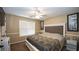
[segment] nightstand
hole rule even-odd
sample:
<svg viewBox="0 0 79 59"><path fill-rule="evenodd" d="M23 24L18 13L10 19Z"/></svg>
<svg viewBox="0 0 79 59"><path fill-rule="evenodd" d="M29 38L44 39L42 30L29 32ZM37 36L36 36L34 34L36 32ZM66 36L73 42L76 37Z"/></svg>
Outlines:
<svg viewBox="0 0 79 59"><path fill-rule="evenodd" d="M76 51L77 49L77 40L66 40L66 49L70 51Z"/></svg>

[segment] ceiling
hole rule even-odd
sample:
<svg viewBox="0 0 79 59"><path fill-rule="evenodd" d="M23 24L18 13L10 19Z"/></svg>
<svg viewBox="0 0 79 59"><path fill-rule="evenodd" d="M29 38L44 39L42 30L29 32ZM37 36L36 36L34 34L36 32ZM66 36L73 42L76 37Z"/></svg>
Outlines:
<svg viewBox="0 0 79 59"><path fill-rule="evenodd" d="M39 11L40 10L44 17L44 19L58 16L63 15L67 15L73 13L79 12L79 8L77 7L38 7ZM31 18L32 12L34 7L3 7L3 8L5 12L6 13L15 15L19 16L28 17L26 18Z"/></svg>

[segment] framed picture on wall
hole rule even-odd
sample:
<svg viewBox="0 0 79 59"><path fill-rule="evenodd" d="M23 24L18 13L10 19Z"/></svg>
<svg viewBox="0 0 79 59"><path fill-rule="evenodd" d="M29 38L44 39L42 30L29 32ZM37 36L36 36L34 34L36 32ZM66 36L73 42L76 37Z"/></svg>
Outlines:
<svg viewBox="0 0 79 59"><path fill-rule="evenodd" d="M78 21L79 17L78 19L78 13L73 13L75 14L71 14L67 16L67 27L68 31L78 31Z"/></svg>
<svg viewBox="0 0 79 59"><path fill-rule="evenodd" d="M44 28L44 21L40 21L40 26L42 31Z"/></svg>

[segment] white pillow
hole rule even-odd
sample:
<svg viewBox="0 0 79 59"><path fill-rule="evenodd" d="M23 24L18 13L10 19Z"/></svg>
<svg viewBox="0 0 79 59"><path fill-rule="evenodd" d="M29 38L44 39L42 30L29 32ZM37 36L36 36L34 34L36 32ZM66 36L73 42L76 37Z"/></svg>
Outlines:
<svg viewBox="0 0 79 59"><path fill-rule="evenodd" d="M61 35L57 33L53 33L43 32L45 33L41 34L40 35L50 38L61 40L64 38L63 35Z"/></svg>

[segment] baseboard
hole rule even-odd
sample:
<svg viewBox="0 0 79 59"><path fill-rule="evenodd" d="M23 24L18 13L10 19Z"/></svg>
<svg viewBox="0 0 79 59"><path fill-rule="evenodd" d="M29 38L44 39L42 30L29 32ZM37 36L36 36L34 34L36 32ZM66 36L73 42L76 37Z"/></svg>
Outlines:
<svg viewBox="0 0 79 59"><path fill-rule="evenodd" d="M11 44L15 44L20 43L26 41L24 40L22 41L15 42L13 43L9 43Z"/></svg>

